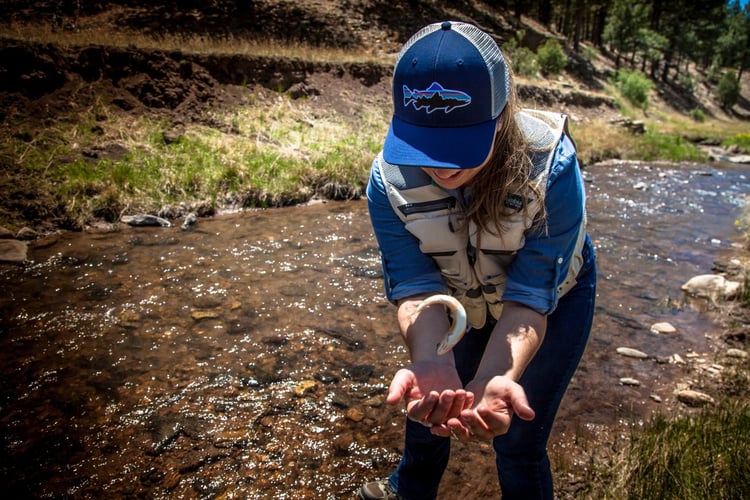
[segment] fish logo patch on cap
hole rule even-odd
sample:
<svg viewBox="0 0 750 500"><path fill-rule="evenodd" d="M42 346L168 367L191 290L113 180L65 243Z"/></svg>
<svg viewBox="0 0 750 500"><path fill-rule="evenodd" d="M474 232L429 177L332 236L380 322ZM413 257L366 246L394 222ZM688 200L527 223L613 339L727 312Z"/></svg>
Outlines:
<svg viewBox="0 0 750 500"><path fill-rule="evenodd" d="M403 85L404 103L404 108L412 104L416 110L425 109L428 114L441 109L447 114L455 109L469 105L472 101L471 96L462 91L456 90L446 89L437 82L433 82L426 90L410 89L407 85Z"/></svg>

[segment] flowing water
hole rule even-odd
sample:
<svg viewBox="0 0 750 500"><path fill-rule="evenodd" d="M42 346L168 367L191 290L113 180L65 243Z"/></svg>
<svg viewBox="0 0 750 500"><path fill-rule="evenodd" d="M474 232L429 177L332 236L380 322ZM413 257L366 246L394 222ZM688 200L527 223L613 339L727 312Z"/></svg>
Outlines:
<svg viewBox="0 0 750 500"><path fill-rule="evenodd" d="M190 232L174 228L125 228L115 233L63 234L53 245L32 249L27 266L0 268L0 334L2 477L6 490L27 497L58 498L140 497L163 498L348 498L363 481L389 473L399 460L404 410L382 403L391 376L407 359L397 333L394 308L383 299L382 274L364 200L224 215L199 221ZM588 425L615 425L625 419L641 419L670 400L680 367L653 359L708 350L706 337L716 330L699 311L684 304L679 286L694 274L710 273L714 259L729 254L750 174L747 169L686 165L676 168L621 164L586 169L590 233L598 252L600 280L597 310L591 341L561 409L552 438ZM460 447L445 476L444 496L485 482L484 492L496 492L490 447L477 443ZM615 354L619 346L638 348L654 357L635 361ZM660 337L649 332L650 325L661 320L673 324L679 333ZM622 387L620 377L638 378L641 387Z"/></svg>

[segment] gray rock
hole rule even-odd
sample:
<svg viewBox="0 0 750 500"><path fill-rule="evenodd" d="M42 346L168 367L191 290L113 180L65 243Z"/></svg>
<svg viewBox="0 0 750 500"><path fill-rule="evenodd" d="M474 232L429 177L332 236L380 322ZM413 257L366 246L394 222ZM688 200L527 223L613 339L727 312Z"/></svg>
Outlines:
<svg viewBox="0 0 750 500"><path fill-rule="evenodd" d="M639 350L627 347L619 347L615 350L619 354L628 357L641 359L645 359L649 358L649 355Z"/></svg>
<svg viewBox="0 0 750 500"><path fill-rule="evenodd" d="M641 385L640 383L641 382L636 379L629 377L624 377L619 379L619 381L621 385L632 386L637 387Z"/></svg>
<svg viewBox="0 0 750 500"><path fill-rule="evenodd" d="M139 214L130 216L126 215L121 218L122 222L132 226L152 226L171 227L171 223L164 218L148 214Z"/></svg>
<svg viewBox="0 0 750 500"><path fill-rule="evenodd" d="M693 407L700 407L715 404L715 400L710 396L704 393L697 391L687 389L689 390L682 390L677 393L677 399L684 404Z"/></svg>
<svg viewBox="0 0 750 500"><path fill-rule="evenodd" d="M0 263L22 264L27 260L28 248L28 243L13 239L0 239Z"/></svg>

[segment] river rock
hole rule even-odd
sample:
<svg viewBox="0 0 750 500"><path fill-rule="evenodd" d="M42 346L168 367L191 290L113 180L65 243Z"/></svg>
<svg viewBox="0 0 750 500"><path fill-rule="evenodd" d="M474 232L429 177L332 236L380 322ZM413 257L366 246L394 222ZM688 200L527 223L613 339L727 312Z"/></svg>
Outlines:
<svg viewBox="0 0 750 500"><path fill-rule="evenodd" d="M346 418L351 421L355 422L359 422L363 420L365 416L363 412L360 410L356 408L349 408L346 412Z"/></svg>
<svg viewBox="0 0 750 500"><path fill-rule="evenodd" d="M621 385L637 387L641 385L639 380L629 377L623 377L619 379L619 381Z"/></svg>
<svg viewBox="0 0 750 500"><path fill-rule="evenodd" d="M688 389L684 390L680 390L677 394L677 399L684 404L693 407L700 407L715 404L715 400L710 396L704 393L693 390Z"/></svg>
<svg viewBox="0 0 750 500"><path fill-rule="evenodd" d="M309 393L313 392L317 389L318 385L317 381L313 380L303 380L297 384L294 388L294 394L298 397L302 397Z"/></svg>
<svg viewBox="0 0 750 500"><path fill-rule="evenodd" d="M0 263L22 264L27 260L28 248L28 243L13 239L0 239Z"/></svg>
<svg viewBox="0 0 750 500"><path fill-rule="evenodd" d="M126 215L121 217L122 222L132 226L152 226L171 227L171 223L164 218L148 214L140 214L136 215Z"/></svg>
<svg viewBox="0 0 750 500"><path fill-rule="evenodd" d="M747 352L741 349L733 348L729 348L731 349L727 349L726 354L728 357L744 359L748 356Z"/></svg>
<svg viewBox="0 0 750 500"><path fill-rule="evenodd" d="M724 276L712 274L696 275L691 278L680 287L686 294L694 296L707 298L714 301L720 298L727 299L734 298L738 293L740 289L740 282L727 280Z"/></svg>
<svg viewBox="0 0 750 500"><path fill-rule="evenodd" d="M4 227L0 226L0 239L15 239L13 232L8 229Z"/></svg>
<svg viewBox="0 0 750 500"><path fill-rule="evenodd" d="M219 312L212 310L197 309L193 308L190 312L191 316L194 320L199 321L206 319L215 319L220 317Z"/></svg>
<svg viewBox="0 0 750 500"><path fill-rule="evenodd" d="M616 350L617 353L623 356L641 359L645 359L649 358L649 355L639 350L627 347L618 347Z"/></svg>
<svg viewBox="0 0 750 500"><path fill-rule="evenodd" d="M650 332L657 334L672 334L677 332L676 328L668 322L660 322L653 324L650 328Z"/></svg>
<svg viewBox="0 0 750 500"><path fill-rule="evenodd" d="M30 241L35 239L39 237L39 233L33 229L26 227L22 227L16 235L16 239L26 241Z"/></svg>
<svg viewBox="0 0 750 500"><path fill-rule="evenodd" d="M675 353L670 356L669 361L670 364L686 364L686 361L677 353Z"/></svg>
<svg viewBox="0 0 750 500"><path fill-rule="evenodd" d="M197 218L196 214L191 212L185 216L183 223L181 226L181 230L186 231L190 229L197 222Z"/></svg>

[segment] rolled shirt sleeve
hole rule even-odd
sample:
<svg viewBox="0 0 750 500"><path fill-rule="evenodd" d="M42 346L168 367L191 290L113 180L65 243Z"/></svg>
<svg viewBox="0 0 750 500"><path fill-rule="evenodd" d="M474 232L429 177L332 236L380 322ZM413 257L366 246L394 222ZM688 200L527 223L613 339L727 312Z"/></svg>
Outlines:
<svg viewBox="0 0 750 500"><path fill-rule="evenodd" d="M558 300L558 286L565 280L578 238L580 228L585 222L585 192L574 146L567 136L563 136L556 149L548 177L545 204L547 216L546 223L540 228L527 231L524 246L519 250L508 271L508 277L502 299L515 301L523 304L546 316L555 310Z"/></svg>

